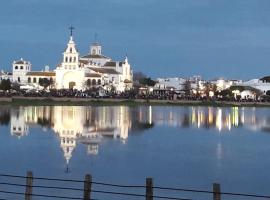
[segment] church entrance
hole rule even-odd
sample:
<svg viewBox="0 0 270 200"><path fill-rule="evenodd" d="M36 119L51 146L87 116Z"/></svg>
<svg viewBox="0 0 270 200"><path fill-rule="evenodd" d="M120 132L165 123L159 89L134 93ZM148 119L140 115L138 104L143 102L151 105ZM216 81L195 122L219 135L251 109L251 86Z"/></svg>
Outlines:
<svg viewBox="0 0 270 200"><path fill-rule="evenodd" d="M69 89L74 89L74 86L77 84L74 82L69 82Z"/></svg>

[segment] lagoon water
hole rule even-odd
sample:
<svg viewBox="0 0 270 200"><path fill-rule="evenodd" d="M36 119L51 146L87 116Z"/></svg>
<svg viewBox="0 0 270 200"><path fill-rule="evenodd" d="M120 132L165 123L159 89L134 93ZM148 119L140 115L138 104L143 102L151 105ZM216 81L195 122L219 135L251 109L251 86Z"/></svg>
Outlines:
<svg viewBox="0 0 270 200"><path fill-rule="evenodd" d="M263 194L269 194L270 175L269 171L270 163L270 108L211 107L139 106L130 107L126 106L30 106L24 107L0 106L0 174L6 174L25 175L27 170L33 171L34 176L45 177L83 180L85 174L91 174L94 181L133 185L144 185L146 177L154 177L154 185L205 190L211 190L214 182L221 183L222 191ZM211 199L210 195L157 191L156 194L190 198L195 199ZM145 199L141 197L134 197L101 195L97 193L92 196L104 199ZM49 194L77 196L82 192L53 191ZM24 192L24 188L0 185L2 189ZM23 199L20 195L14 196L0 193L0 198L13 199ZM24 180L16 179L10 179L0 176L1 182L5 181L24 183ZM53 185L47 181L35 180L34 184ZM40 193L47 194L46 190L34 188L34 193ZM224 197L224 199L250 199L238 197ZM137 191L133 188L132 192L144 193L144 189ZM47 199L39 196L32 199ZM68 183L54 183L62 186ZM82 187L78 183L77 187ZM102 187L97 185L97 189Z"/></svg>

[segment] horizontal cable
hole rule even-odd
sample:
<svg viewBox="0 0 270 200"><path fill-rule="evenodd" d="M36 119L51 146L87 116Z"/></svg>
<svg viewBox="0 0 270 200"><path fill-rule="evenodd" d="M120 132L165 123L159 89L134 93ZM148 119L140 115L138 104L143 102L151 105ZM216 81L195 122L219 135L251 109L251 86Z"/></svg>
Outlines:
<svg viewBox="0 0 270 200"><path fill-rule="evenodd" d="M130 193L114 192L109 191L95 190L91 190L91 192L95 193L110 194L120 195L131 196L142 197L146 197L146 195L138 194ZM152 195L154 196L150 196L154 198L164 199L179 200L190 200L192 199L182 198L173 197L163 196L158 196Z"/></svg>
<svg viewBox="0 0 270 200"><path fill-rule="evenodd" d="M33 179L40 180L56 181L71 182L75 182L84 183L85 181L78 180L72 179L64 179L52 178L36 177L32 177ZM0 176L5 177L20 178L22 178L25 179L30 177L16 175L2 174L0 174Z"/></svg>
<svg viewBox="0 0 270 200"><path fill-rule="evenodd" d="M251 194L237 193L223 192L220 193L220 194L232 196L241 196L250 197L259 198L263 198L270 199L270 196L264 195Z"/></svg>
<svg viewBox="0 0 270 200"><path fill-rule="evenodd" d="M146 195L140 194L129 193L115 192L107 191L95 190L91 190L91 192L107 194L122 195L129 196L146 197ZM67 187L60 187L50 186L36 185L31 186L34 188L52 189L72 190L77 191L85 191L82 189ZM26 187L28 185L22 184L10 183L4 182L0 182L0 185L18 186L22 187ZM153 196L153 197L161 199L165 199L180 200L191 200L189 199L179 198L173 197L169 197Z"/></svg>
<svg viewBox="0 0 270 200"><path fill-rule="evenodd" d="M128 188L144 188L147 186L137 185L121 185L117 184L105 183L92 181L92 184L98 185L109 186L115 187Z"/></svg>
<svg viewBox="0 0 270 200"><path fill-rule="evenodd" d="M186 189L184 188L177 188L161 187L156 186L152 188L157 189L164 190L179 191L188 192L201 193L205 193L212 194L216 193L216 192L205 190ZM270 196L268 195L249 194L244 193L240 193L224 192L220 192L218 193L222 195L239 196L251 197L258 198L266 198L270 199Z"/></svg>
<svg viewBox="0 0 270 200"><path fill-rule="evenodd" d="M153 189L165 190L178 191L190 192L199 193L204 193L211 194L215 193L213 191L205 190L186 189L184 188L176 188L164 187L154 186ZM241 193L224 192L220 192L220 194L224 195L237 196L253 197L258 198L265 198L270 199L270 196L268 195L251 194ZM96 182L92 181L91 183L93 184L100 185L116 187L129 188L144 188L147 186L137 185L123 185L107 183L100 182ZM40 180L56 181L69 182L85 183L85 181L78 180L72 179L63 179L51 178L37 177L33 177L33 179ZM29 177L24 176L14 175L4 174L0 174L0 176L4 177L23 178L25 179ZM52 187L48 187L48 188L55 189L66 189L75 190L79 190L81 189L71 188L60 188L62 187L56 188Z"/></svg>
<svg viewBox="0 0 270 200"><path fill-rule="evenodd" d="M77 191L83 191L85 190L77 188L69 187L63 187L51 186L37 185L33 185L30 187L37 188L52 189L70 190ZM0 185L18 186L19 187L27 187L27 185L23 184L12 183L4 182L0 182Z"/></svg>
<svg viewBox="0 0 270 200"><path fill-rule="evenodd" d="M43 197L50 198L55 198L66 199L79 200L83 200L83 198L75 197L60 196L54 195L37 194L36 194L31 194L31 196ZM10 191L6 191L0 190L0 193L8 194L21 195L25 195L25 193L17 192ZM91 198L91 199L88 200L98 200L100 199L96 199Z"/></svg>
<svg viewBox="0 0 270 200"><path fill-rule="evenodd" d="M130 188L144 188L147 186L139 185L125 185L115 184L99 182L92 181L91 183L93 184L100 185L116 187L120 187L125 188L125 187ZM85 183L85 181L72 179L65 179L51 178L37 177L33 177L33 179L40 180L56 181L69 182ZM14 175L4 174L0 174L0 176L7 177L17 178L21 178L25 179L29 177L24 176Z"/></svg>
<svg viewBox="0 0 270 200"><path fill-rule="evenodd" d="M188 189L182 188L175 188L165 187L153 186L153 189L167 190L176 191L192 192L199 193L208 193L212 194L214 193L213 191L203 190Z"/></svg>
<svg viewBox="0 0 270 200"><path fill-rule="evenodd" d="M130 193L116 192L107 191L95 190L91 190L91 192L96 193L109 194L120 195L131 196L142 197L146 197L146 195ZM66 187L62 187L46 186L36 185L31 187L36 188L53 189L74 190L77 191L84 191L83 189L73 188ZM152 197L163 199L183 200L191 200L189 199L180 198L172 197L168 197L154 196ZM1 182L0 185L18 186L26 187L28 185L21 184L9 183Z"/></svg>

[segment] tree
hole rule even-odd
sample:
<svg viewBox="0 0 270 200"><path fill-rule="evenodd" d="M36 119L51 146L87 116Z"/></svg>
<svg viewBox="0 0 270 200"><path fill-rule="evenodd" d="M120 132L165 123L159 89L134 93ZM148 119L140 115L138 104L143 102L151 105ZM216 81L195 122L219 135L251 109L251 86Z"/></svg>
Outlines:
<svg viewBox="0 0 270 200"><path fill-rule="evenodd" d="M42 78L40 78L39 81L39 85L45 88L45 89L51 85L52 83L52 79Z"/></svg>
<svg viewBox="0 0 270 200"><path fill-rule="evenodd" d="M233 94L231 90L227 89L219 91L217 91L215 93L215 95L219 95L223 97L228 97L229 98L233 97Z"/></svg>
<svg viewBox="0 0 270 200"><path fill-rule="evenodd" d="M111 94L115 94L116 92L116 87L112 85L111 86L111 91L110 89Z"/></svg>
<svg viewBox="0 0 270 200"><path fill-rule="evenodd" d="M8 125L10 122L10 112L8 111L1 111L0 116L0 125Z"/></svg>
<svg viewBox="0 0 270 200"><path fill-rule="evenodd" d="M153 86L157 83L149 77L148 78L144 78L139 81L140 84L148 86Z"/></svg>
<svg viewBox="0 0 270 200"><path fill-rule="evenodd" d="M186 80L183 85L183 91L184 91L186 96L190 96L191 94L191 88L192 90L191 85L191 84L190 80Z"/></svg>
<svg viewBox="0 0 270 200"><path fill-rule="evenodd" d="M206 96L209 97L209 93L211 90L211 83L207 82L205 85L205 87L204 91Z"/></svg>
<svg viewBox="0 0 270 200"><path fill-rule="evenodd" d="M54 83L54 81L51 77L49 80L49 87L51 87Z"/></svg>
<svg viewBox="0 0 270 200"><path fill-rule="evenodd" d="M5 80L5 79L1 81L0 86L0 90L4 90L4 91L12 89L11 88L11 83L9 79Z"/></svg>
<svg viewBox="0 0 270 200"><path fill-rule="evenodd" d="M11 87L13 90L20 91L20 84L16 82L13 82L11 85Z"/></svg>
<svg viewBox="0 0 270 200"><path fill-rule="evenodd" d="M212 82L207 82L205 85L205 93L208 98L210 94L210 92L214 92L212 93L215 94L217 90L217 88L216 84L210 83Z"/></svg>
<svg viewBox="0 0 270 200"><path fill-rule="evenodd" d="M134 83L138 83L143 79L148 77L143 73L141 72L134 72L133 75L133 81Z"/></svg>

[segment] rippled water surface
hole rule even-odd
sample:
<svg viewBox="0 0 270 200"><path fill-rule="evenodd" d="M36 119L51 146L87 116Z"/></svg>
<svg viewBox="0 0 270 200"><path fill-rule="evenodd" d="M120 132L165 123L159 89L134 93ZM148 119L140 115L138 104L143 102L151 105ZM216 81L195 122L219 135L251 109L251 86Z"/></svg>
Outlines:
<svg viewBox="0 0 270 200"><path fill-rule="evenodd" d="M214 182L220 183L223 191L269 194L270 175L269 171L270 165L270 108L207 107L141 106L136 107L116 106L103 106L99 107L81 106L43 106L15 107L1 106L0 111L0 173L7 174L25 175L27 170L33 171L34 176L84 180L84 174L91 174L94 180L104 182L126 184L144 185L146 177L154 177L154 185L191 188L211 190ZM191 196L187 193L179 193L173 192L173 196L194 197L198 199L210 199L209 195ZM100 196L104 199L132 199L132 197L113 196ZM77 196L78 192L58 192L52 191L51 194L64 194ZM19 191L25 190L0 185L1 188ZM12 198L6 194L0 194L1 198ZM12 180L0 176L2 182ZM234 197L225 199L248 199L246 198ZM11 179L17 182L23 183L23 180ZM47 193L39 189L33 191ZM23 199L18 196L11 199ZM45 199L40 196L33 199ZM37 180L33 183L43 183ZM67 185L64 183L56 183L60 185ZM138 197L133 199L145 199ZM160 192L164 195L169 193ZM43 184L51 184L47 182Z"/></svg>

